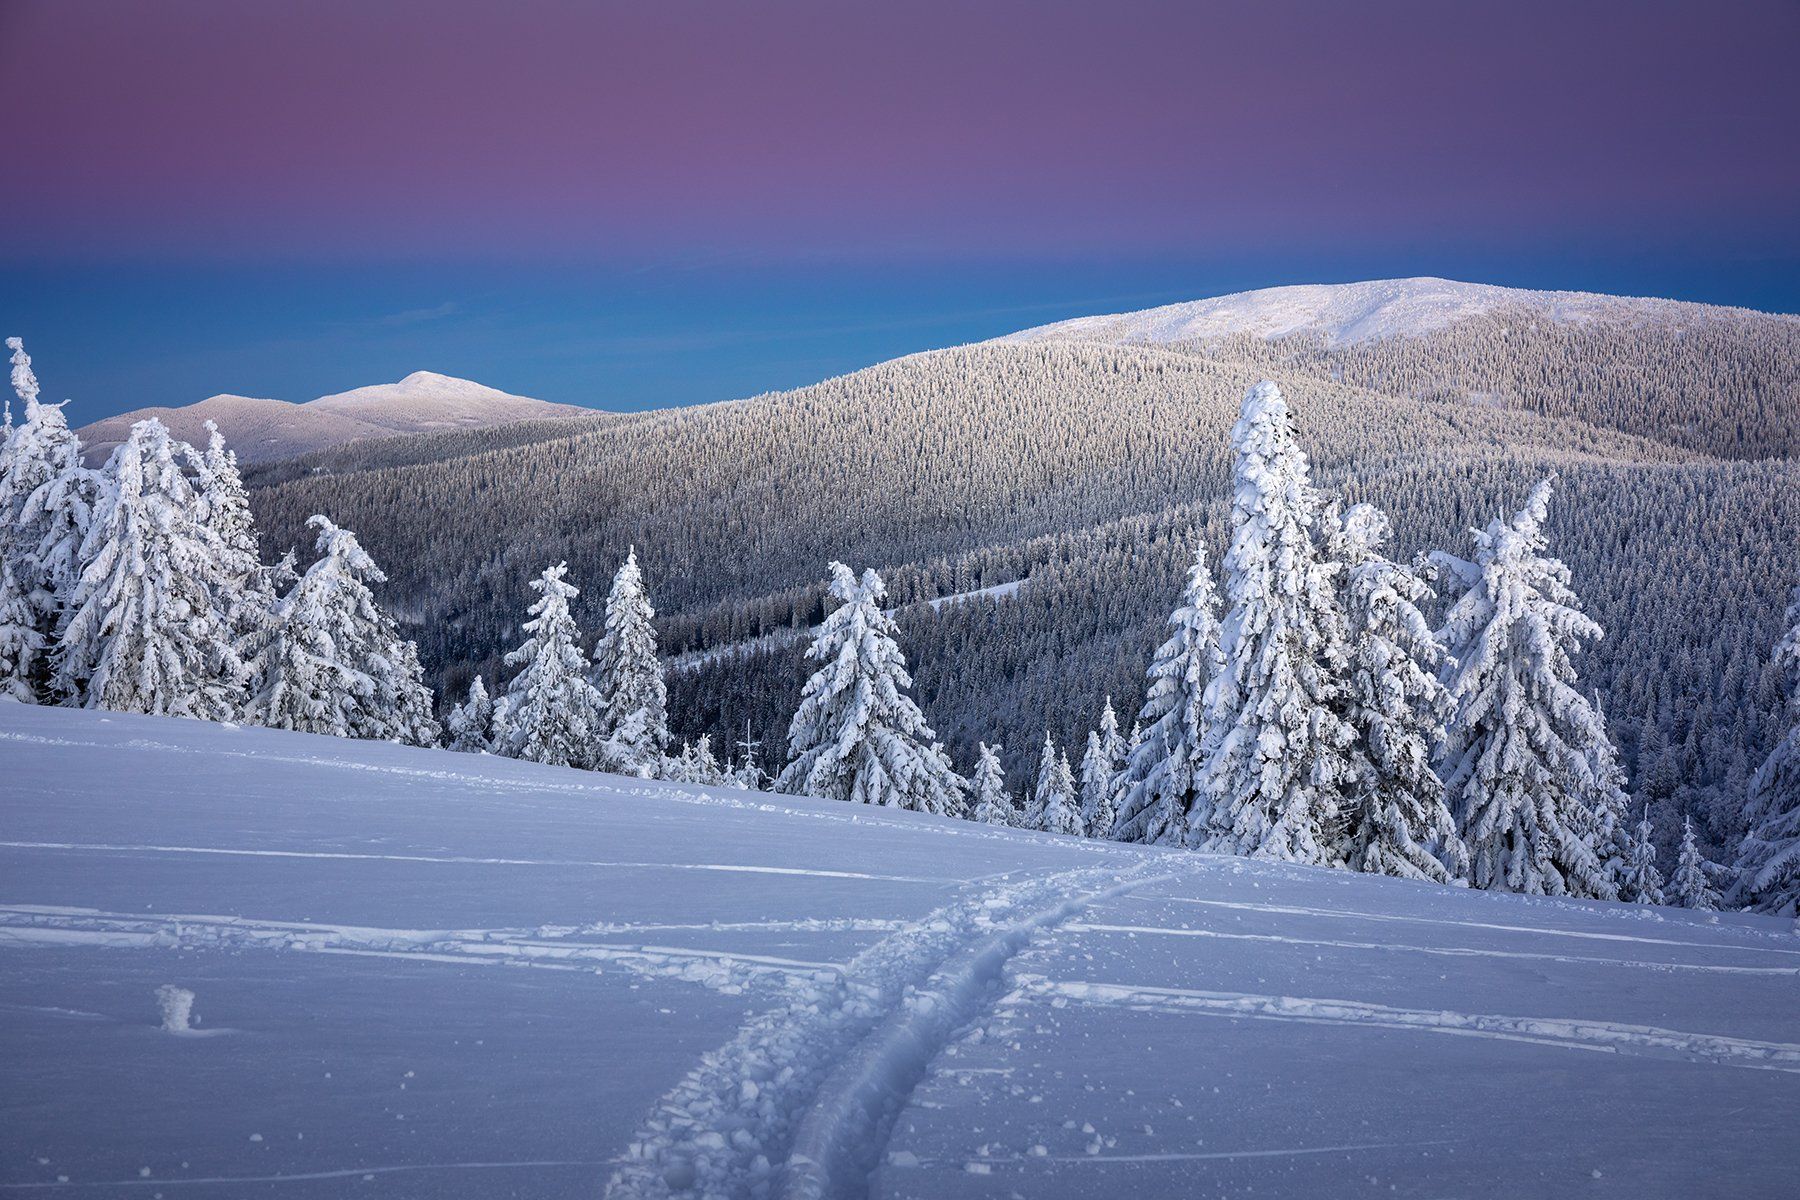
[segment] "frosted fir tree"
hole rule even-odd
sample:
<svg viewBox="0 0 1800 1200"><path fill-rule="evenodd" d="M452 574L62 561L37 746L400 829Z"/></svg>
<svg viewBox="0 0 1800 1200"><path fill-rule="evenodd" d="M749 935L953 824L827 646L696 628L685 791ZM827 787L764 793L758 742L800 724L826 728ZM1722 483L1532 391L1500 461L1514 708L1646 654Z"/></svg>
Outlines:
<svg viewBox="0 0 1800 1200"><path fill-rule="evenodd" d="M1709 875L1715 868L1701 854L1694 833L1691 817L1683 816L1683 834L1678 853L1676 870L1670 878L1666 894L1669 901L1679 906L1700 911L1714 911L1718 909L1721 898L1717 889L1713 887Z"/></svg>
<svg viewBox="0 0 1800 1200"><path fill-rule="evenodd" d="M220 720L235 713L244 680L234 655L220 669L220 646L230 640L217 607L216 582L220 548L215 534L199 519L196 495L177 460L181 449L155 418L136 423L104 468L104 485L81 547L80 571L71 591L56 653L56 683L61 694L83 707Z"/></svg>
<svg viewBox="0 0 1800 1200"><path fill-rule="evenodd" d="M1120 732L1116 714L1109 695L1104 702L1099 728L1090 733L1081 768L1081 815L1086 837L1109 839L1116 820L1117 777L1125 764L1126 740Z"/></svg>
<svg viewBox="0 0 1800 1200"><path fill-rule="evenodd" d="M421 728L420 706L429 711L430 697L421 680L415 651L400 638L391 619L378 607L369 585L386 579L351 531L337 526L323 515L313 515L306 524L316 532L317 559L288 589L276 606L276 631L258 665L259 689L247 708L251 719L267 727L359 739L421 741L436 739L434 725Z"/></svg>
<svg viewBox="0 0 1800 1200"><path fill-rule="evenodd" d="M415 642L402 638L390 621L387 628L388 638L374 657L372 675L376 684L374 710L381 718L381 728L366 735L413 746L436 747L441 741L442 729L434 714L434 696L424 681L424 673Z"/></svg>
<svg viewBox="0 0 1800 1200"><path fill-rule="evenodd" d="M703 735L696 741L684 744L679 754L668 758L661 778L671 782L709 786L716 786L731 782L712 750L710 735Z"/></svg>
<svg viewBox="0 0 1800 1200"><path fill-rule="evenodd" d="M501 727L493 751L503 755L551 765L584 767L595 765L604 717L600 696L586 677L586 661L579 647L579 631L569 609L580 590L565 581L566 563L557 563L529 584L540 596L528 609L529 619L522 626L527 638L504 658L507 665L519 668L510 682L501 709Z"/></svg>
<svg viewBox="0 0 1800 1200"><path fill-rule="evenodd" d="M594 648L593 682L602 702L601 737L613 743L608 769L630 773L653 773L668 742L666 689L652 623L654 616L633 549L615 575L605 608L605 632Z"/></svg>
<svg viewBox="0 0 1800 1200"><path fill-rule="evenodd" d="M1598 841L1603 808L1621 808L1615 754L1600 715L1578 689L1574 657L1584 641L1598 639L1603 631L1579 609L1566 565L1547 555L1543 529L1553 481L1537 484L1523 510L1474 533L1476 553L1473 563L1440 554L1433 558L1454 572L1468 589L1450 608L1442 635L1452 657L1443 674L1453 708L1439 762L1448 801L1469 852L1473 886L1532 894L1617 899L1617 889Z"/></svg>
<svg viewBox="0 0 1800 1200"><path fill-rule="evenodd" d="M1080 837L1083 833L1077 789L1072 769L1066 754L1058 751L1048 732L1040 761L1039 772L1027 826L1044 832Z"/></svg>
<svg viewBox="0 0 1800 1200"><path fill-rule="evenodd" d="M1333 555L1340 565L1342 598L1350 639L1350 667L1344 713L1357 734L1359 774L1349 809L1347 836L1349 866L1364 872L1444 883L1468 877L1468 857L1444 798L1444 787L1432 768L1432 751L1443 740L1449 695L1438 677L1447 657L1418 606L1435 598L1429 583L1419 571L1387 559L1382 553L1390 533L1387 517L1372 505L1358 504L1338 519L1334 508L1327 512Z"/></svg>
<svg viewBox="0 0 1800 1200"><path fill-rule="evenodd" d="M1207 704L1216 750L1207 760L1204 797L1190 816L1190 841L1207 849L1286 861L1334 865L1343 862L1344 803L1357 778L1352 729L1342 718L1342 684L1349 667L1346 629L1334 586L1334 565L1321 559L1313 542L1319 499L1310 484L1308 459L1297 444L1287 406L1277 386L1265 380L1248 391L1231 437L1234 450L1233 539L1223 566L1228 610L1220 638L1226 665Z"/></svg>
<svg viewBox="0 0 1800 1200"><path fill-rule="evenodd" d="M1653 827L1646 804L1641 818L1627 839L1628 857L1619 880L1619 900L1629 903L1659 905L1664 903L1663 878L1657 864L1657 857L1653 839Z"/></svg>
<svg viewBox="0 0 1800 1200"><path fill-rule="evenodd" d="M44 639L37 629L32 608L23 590L18 586L9 561L0 555L0 698L34 704L37 699L35 682L39 677L39 663L44 653Z"/></svg>
<svg viewBox="0 0 1800 1200"><path fill-rule="evenodd" d="M1788 731L1751 779L1745 811L1747 830L1739 844L1736 859L1737 878L1728 898L1732 905L1779 915L1800 916L1800 589L1796 589L1786 614L1790 627L1774 650L1774 663L1788 679Z"/></svg>
<svg viewBox="0 0 1800 1200"><path fill-rule="evenodd" d="M897 625L881 606L886 587L874 570L866 570L859 581L847 565L832 562L830 592L839 605L827 615L806 654L819 665L807 682L789 730L790 761L776 780L775 789L785 793L892 806L947 815L963 814L968 783L957 774L909 692L912 681L896 639Z"/></svg>
<svg viewBox="0 0 1800 1200"><path fill-rule="evenodd" d="M39 402L40 388L19 338L6 340L12 351L12 385L23 405L23 422L10 427L0 449L0 551L14 567L15 581L32 609L34 626L48 647L60 626L64 604L71 593L81 566L81 546L90 518L97 485L94 473L82 466L80 441L69 428L61 406ZM49 697L47 677L39 679L44 699Z"/></svg>
<svg viewBox="0 0 1800 1200"><path fill-rule="evenodd" d="M1005 786L1004 774L999 758L1000 746L991 747L984 742L978 744L978 760L972 779L973 807L972 820L988 825L1007 826L1013 824L1015 811Z"/></svg>
<svg viewBox="0 0 1800 1200"><path fill-rule="evenodd" d="M1123 768L1115 780L1115 818L1109 836L1121 842L1182 845L1190 829L1204 827L1203 773L1214 730L1208 723L1208 693L1224 672L1217 599L1204 547L1198 545L1180 604L1168 619L1173 632L1158 649L1149 668L1146 698L1130 745L1126 748Z"/></svg>
<svg viewBox="0 0 1800 1200"><path fill-rule="evenodd" d="M445 723L451 750L469 753L487 753L491 751L495 727L495 704L488 691L483 677L478 674L472 678L465 700L454 706Z"/></svg>

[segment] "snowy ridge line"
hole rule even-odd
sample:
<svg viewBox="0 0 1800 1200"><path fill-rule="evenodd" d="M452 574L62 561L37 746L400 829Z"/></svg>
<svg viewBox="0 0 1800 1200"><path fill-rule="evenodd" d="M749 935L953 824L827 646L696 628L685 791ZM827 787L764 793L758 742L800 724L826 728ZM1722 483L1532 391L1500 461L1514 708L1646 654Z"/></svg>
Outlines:
<svg viewBox="0 0 1800 1200"><path fill-rule="evenodd" d="M642 976L680 979L734 994L761 977L813 979L841 972L839 964L699 948L573 942L532 930L414 930L285 921L263 921L232 916L117 914L88 909L18 905L0 907L0 949L39 946L78 946L120 949L264 949L315 953L364 955L444 962L517 965L595 971L602 964L618 966Z"/></svg>
<svg viewBox="0 0 1800 1200"><path fill-rule="evenodd" d="M187 1185L222 1185L226 1184L306 1182L391 1174L449 1170L508 1170L589 1167L606 1165L602 1162L583 1160L529 1160L512 1162L461 1162L409 1164L347 1168L283 1175L194 1177L182 1176L144 1177L98 1181L63 1180L20 1182L0 1182L0 1191L135 1187L169 1188Z"/></svg>
<svg viewBox="0 0 1800 1200"><path fill-rule="evenodd" d="M940 974L953 963L970 968L968 958L998 939L1015 951L1036 931L1061 918L1064 908L1093 899L1071 900L1071 893L1113 891L1158 879L1142 864L1135 870L1079 869L1029 877L966 894L863 951L837 977L798 984L787 1003L751 1018L728 1043L710 1054L666 1096L633 1137L604 1193L611 1200L675 1197L775 1199L784 1185L783 1168L802 1130L822 1130L828 1118L811 1116L827 1095L843 1095L833 1083L837 1072L872 1034L882 1041L889 1022L919 1030L904 1014L921 987L920 1007L935 1008L948 1003L951 979ZM922 1041L913 1046L919 1071L937 1047ZM867 1152L878 1159L883 1147L874 1144ZM1007 937L1010 930L1025 925L1017 939Z"/></svg>
<svg viewBox="0 0 1800 1200"><path fill-rule="evenodd" d="M278 764L343 770L483 788L510 793L536 792L561 796L602 796L662 801L849 824L883 823L890 811L879 806L851 805L820 801L805 805L788 805L749 797L776 793L723 794L731 790L657 784L623 776L609 776L574 768L555 768L502 757L467 754L472 761L533 768L532 776L553 772L590 778L559 782L537 778L519 778L348 761L323 757L270 754L208 748L208 755L256 762L260 765ZM139 738L123 743L69 739L0 730L0 740L47 746L110 750L123 748L186 752L181 746ZM910 831L936 836L1000 839L1019 836L1020 830L995 831L969 822L896 822ZM1092 841L1069 849L1103 855L1122 848L1110 843ZM963 880L931 880L948 884ZM32 843L0 843L27 846Z"/></svg>
<svg viewBox="0 0 1800 1200"><path fill-rule="evenodd" d="M891 875L821 869L734 864L499 858L405 854L381 854L341 851L310 851L131 844L0 841L0 848L115 853L155 853L317 859L386 861L441 864L603 868L608 869L654 869L804 876L872 881L948 885L961 882L957 879Z"/></svg>
<svg viewBox="0 0 1800 1200"><path fill-rule="evenodd" d="M1273 934L1242 933L1200 929L1128 925L1072 923L1064 928L1068 933L1116 933L1220 939L1366 951L1414 953L1445 956L1547 961L1565 964L1587 964L1669 971L1688 971L1785 976L1800 976L1800 966L1756 966L1610 958L1602 956L1572 955L1459 947L1440 947L1395 943L1367 942L1304 938ZM1717 949L1732 950L1740 947L1724 946Z"/></svg>
<svg viewBox="0 0 1800 1200"><path fill-rule="evenodd" d="M1124 881L1040 910L955 955L909 996L873 1036L863 1041L833 1073L800 1126L784 1175L781 1200L817 1200L866 1195L868 1176L881 1161L897 1113L928 1070L930 1062L958 1031L979 1016L1003 981L1006 963L1029 944L1034 934L1060 924L1094 902L1174 877L1168 875Z"/></svg>
<svg viewBox="0 0 1800 1200"><path fill-rule="evenodd" d="M1800 957L1800 946L1791 934L1772 932L1767 934L1740 926L1718 926L1721 933L1789 943L1781 946L1751 944L1734 940L1705 942L1539 926L1514 925L1479 921L1265 903L1171 896L1158 896L1157 901L1293 916L1309 916L1376 922L1403 922L1592 940L1611 941L1702 949L1724 949ZM1617 919L1640 919L1637 913L1602 914Z"/></svg>
<svg viewBox="0 0 1800 1200"><path fill-rule="evenodd" d="M1408 1009L1350 1000L1254 994L1082 981L1055 981L1039 976L1020 976L1018 989L1001 1003L1010 1004L1042 996L1090 1005L1123 1007L1148 1012L1291 1021L1317 1024L1356 1025L1531 1043L1585 1051L1680 1059L1723 1066L1800 1073L1800 1045L1604 1021Z"/></svg>

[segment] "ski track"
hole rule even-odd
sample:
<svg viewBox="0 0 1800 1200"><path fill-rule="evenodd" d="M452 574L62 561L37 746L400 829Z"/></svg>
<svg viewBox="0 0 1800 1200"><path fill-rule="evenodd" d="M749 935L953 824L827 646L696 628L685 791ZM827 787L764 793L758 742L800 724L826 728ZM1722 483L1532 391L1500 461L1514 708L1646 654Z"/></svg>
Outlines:
<svg viewBox="0 0 1800 1200"><path fill-rule="evenodd" d="M1039 1163L1080 1164L1147 1164L1173 1162L1225 1161L1246 1159L1299 1157L1311 1155L1360 1152L1372 1150L1407 1149L1455 1144L1448 1140L1365 1143L1304 1147L1207 1152L1176 1152L1129 1154L1065 1154L1021 1155L967 1159L913 1159L899 1163L889 1161L891 1166L942 1167L959 1167L966 1170L972 1165L980 1167L1026 1165Z"/></svg>
<svg viewBox="0 0 1800 1200"><path fill-rule="evenodd" d="M879 874L823 869L737 864L498 858L466 856L407 854L382 854L342 851L317 851L137 844L0 841L0 848L103 853L152 853L447 864L701 871L811 877L948 886L962 882L958 879Z"/></svg>
<svg viewBox="0 0 1800 1200"><path fill-rule="evenodd" d="M767 979L813 979L837 975L843 968L838 964L711 949L571 941L552 928L505 930L414 930L184 914L150 915L108 913L90 909L17 905L0 907L0 949L40 946L122 949L260 949L397 958L425 961L542 967L592 972L610 964L640 976L691 982L733 995Z"/></svg>
<svg viewBox="0 0 1800 1200"><path fill-rule="evenodd" d="M1653 970L1784 976L1800 976L1800 966L1752 966L1612 958L1601 956L1571 955L1452 946L1446 947L1304 938L1272 934L1241 933L1202 929L1125 925L1072 923L1064 928L1068 933L1119 933L1141 935L1207 938L1365 951L1414 953L1445 956L1546 961L1562 964L1600 965ZM1727 945L1715 948L1727 950L1758 948Z"/></svg>
<svg viewBox="0 0 1800 1200"><path fill-rule="evenodd" d="M1730 941L1704 942L1626 934L1564 929L1545 926L1524 926L1449 918L1380 913L1255 902L1158 895L1150 900L1289 916L1303 916L1375 922L1401 922L1590 940L1611 941L1712 950L1724 949L1784 955L1800 958L1800 948L1791 934L1752 930L1739 926L1721 927L1720 932L1728 932L1735 937ZM1784 946L1760 945L1738 940L1738 936L1787 942Z"/></svg>
<svg viewBox="0 0 1800 1200"><path fill-rule="evenodd" d="M256 1176L174 1177L145 1177L100 1181L63 1180L19 1182L0 1182L0 1190L31 1190L142 1187L146 1186L167 1189L190 1186L212 1186L242 1184L276 1184L350 1178L367 1179L377 1175L456 1170L514 1170L605 1166L604 1161L564 1160L530 1160L511 1162L452 1162L342 1168L304 1173Z"/></svg>
<svg viewBox="0 0 1800 1200"><path fill-rule="evenodd" d="M799 987L788 1003L754 1017L668 1094L634 1137L604 1193L609 1200L694 1196L715 1200L839 1200L866 1195L868 1175L883 1155L892 1120L939 1050L995 998L1007 962L1036 936L1095 901L1170 877L1145 864L1134 870L1079 869L1030 878L969 895L909 925L859 954L838 976Z"/></svg>
<svg viewBox="0 0 1800 1200"><path fill-rule="evenodd" d="M1267 995L1081 981L1055 981L1039 976L1018 976L1018 988L1000 1002L1006 1008L1040 998L1091 1005L1124 1007L1136 1011L1373 1027L1531 1043L1576 1050L1679 1059L1732 1067L1800 1073L1800 1045L1605 1021L1407 1009L1351 1000Z"/></svg>

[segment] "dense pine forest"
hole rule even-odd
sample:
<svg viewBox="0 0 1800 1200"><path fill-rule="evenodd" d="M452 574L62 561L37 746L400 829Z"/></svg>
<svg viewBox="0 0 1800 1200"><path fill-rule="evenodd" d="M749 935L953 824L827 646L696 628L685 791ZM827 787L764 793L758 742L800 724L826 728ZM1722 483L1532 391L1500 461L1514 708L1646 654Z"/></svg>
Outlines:
<svg viewBox="0 0 1800 1200"><path fill-rule="evenodd" d="M1781 452L1753 454L1746 430L1789 421L1797 350L1789 322L1718 323L1696 341L1647 328L1504 327L1495 318L1421 337L1331 350L1311 341L1153 347L1060 342L987 344L914 356L794 392L707 407L559 425L544 439L505 445L506 430L354 445L251 476L253 502L274 546L288 546L312 511L329 511L359 531L393 573L394 604L442 693L459 694L475 671L493 678L541 562L567 559L573 578L602 579L633 544L657 603L677 737L759 742L773 771L805 670L803 633L824 618L826 563L836 558L879 568L917 679L917 695L958 762L973 762L979 742L997 746L1009 776L1031 770L1047 727L1059 743L1079 746L1108 696L1130 708L1197 540L1224 554L1230 459L1226 438L1244 390L1265 373L1283 386L1320 485L1347 504L1369 500L1391 514L1397 558L1434 549L1467 554L1470 534L1552 471L1561 481L1547 531L1606 636L1584 654L1583 681L1602 701L1636 788L1652 803L1665 852L1690 812L1708 849L1723 854L1741 833L1743 788L1783 728L1780 675L1768 663L1792 573L1781 535L1798 519L1793 466ZM1731 396L1749 375L1757 423L1706 397ZM1014 593L931 607L921 602L1019 581ZM1544 399L1562 385L1576 388L1585 420ZM1633 413L1687 413L1664 427Z"/></svg>

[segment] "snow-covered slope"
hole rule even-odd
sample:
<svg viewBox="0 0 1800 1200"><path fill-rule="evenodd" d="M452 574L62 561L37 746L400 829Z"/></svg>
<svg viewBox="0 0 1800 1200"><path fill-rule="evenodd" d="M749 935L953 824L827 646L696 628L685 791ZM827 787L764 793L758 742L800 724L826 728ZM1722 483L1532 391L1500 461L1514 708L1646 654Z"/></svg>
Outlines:
<svg viewBox="0 0 1800 1200"><path fill-rule="evenodd" d="M214 420L242 461L251 462L287 457L367 438L450 429L486 427L542 418L581 415L591 410L518 396L462 379L420 370L395 383L368 386L302 403L229 395L216 396L181 408L144 408L92 423L80 430L90 462L103 460L127 434L133 422L155 415L179 437L189 441L204 440L204 421Z"/></svg>
<svg viewBox="0 0 1800 1200"><path fill-rule="evenodd" d="M1791 1119L1800 1100L1800 937L1776 920L1536 900L1005 831L841 804L633 781L501 760L189 722L0 705L0 1188L63 1194L468 1197L814 1196L1257 1197L1790 1195L1800 1158ZM193 992L191 1028L164 1030L163 986Z"/></svg>
<svg viewBox="0 0 1800 1200"><path fill-rule="evenodd" d="M1653 298L1632 298L1580 292L1535 291L1425 277L1327 285L1304 285L1269 288L1126 313L1079 318L1025 330L1000 340L1029 341L1066 339L1125 344L1169 344L1243 335L1272 339L1298 334L1316 335L1332 346L1427 334L1472 318L1496 314L1515 314L1563 324L1667 325L1677 327L1718 320L1800 320L1743 310Z"/></svg>

